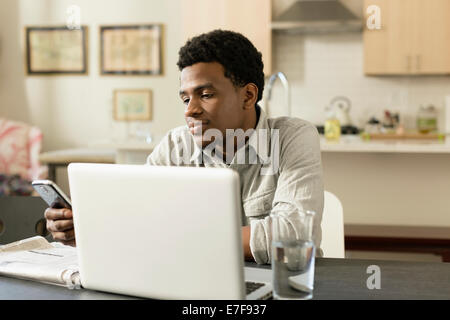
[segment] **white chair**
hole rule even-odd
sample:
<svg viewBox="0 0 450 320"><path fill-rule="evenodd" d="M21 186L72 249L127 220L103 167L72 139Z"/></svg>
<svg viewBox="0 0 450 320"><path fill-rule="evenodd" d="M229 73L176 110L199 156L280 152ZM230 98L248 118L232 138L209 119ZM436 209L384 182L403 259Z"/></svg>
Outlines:
<svg viewBox="0 0 450 320"><path fill-rule="evenodd" d="M321 247L326 258L345 258L344 232L343 213L343 208L341 202L333 193L326 191L324 193L324 206L321 225L322 231L322 238Z"/></svg>

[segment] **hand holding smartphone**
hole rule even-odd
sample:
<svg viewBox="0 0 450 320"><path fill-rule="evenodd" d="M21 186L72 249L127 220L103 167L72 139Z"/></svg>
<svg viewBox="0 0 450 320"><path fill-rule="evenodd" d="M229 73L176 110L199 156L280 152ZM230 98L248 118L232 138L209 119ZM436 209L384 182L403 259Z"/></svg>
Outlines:
<svg viewBox="0 0 450 320"><path fill-rule="evenodd" d="M44 201L52 208L66 208L71 209L71 203L70 198L66 195L64 193L53 181L47 180L33 180L32 185Z"/></svg>
<svg viewBox="0 0 450 320"><path fill-rule="evenodd" d="M49 206L46 210L44 215L47 221L47 230L50 231L54 239L63 243L63 244L76 246L70 198L53 182L49 180L36 180L31 183L35 189Z"/></svg>

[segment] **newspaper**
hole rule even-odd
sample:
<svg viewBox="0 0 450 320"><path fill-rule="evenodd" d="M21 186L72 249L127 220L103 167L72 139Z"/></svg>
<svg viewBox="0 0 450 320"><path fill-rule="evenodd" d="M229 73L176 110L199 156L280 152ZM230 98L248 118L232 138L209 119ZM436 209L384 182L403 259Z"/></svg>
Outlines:
<svg viewBox="0 0 450 320"><path fill-rule="evenodd" d="M0 275L19 278L23 279L64 286L74 290L81 288L77 258L76 248L58 243L54 242L50 243L44 238L40 236L36 236L30 238L11 243L0 247Z"/></svg>

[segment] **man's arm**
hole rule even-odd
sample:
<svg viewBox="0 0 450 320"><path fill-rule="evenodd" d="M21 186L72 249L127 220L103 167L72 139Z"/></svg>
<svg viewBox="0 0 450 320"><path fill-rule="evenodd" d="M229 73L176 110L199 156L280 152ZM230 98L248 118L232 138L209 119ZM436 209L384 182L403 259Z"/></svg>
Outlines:
<svg viewBox="0 0 450 320"><path fill-rule="evenodd" d="M307 122L298 127L292 127L284 131L284 137L280 137L280 167L278 180L273 202L273 206L272 210L288 210L293 206L301 210L311 210L316 212L313 229L313 239L318 251L318 255L321 255L320 245L321 237L321 221L323 206L323 199L324 195L319 136L316 128ZM270 216L265 218L251 221L250 245L253 257L257 263L263 264L271 262L271 231Z"/></svg>

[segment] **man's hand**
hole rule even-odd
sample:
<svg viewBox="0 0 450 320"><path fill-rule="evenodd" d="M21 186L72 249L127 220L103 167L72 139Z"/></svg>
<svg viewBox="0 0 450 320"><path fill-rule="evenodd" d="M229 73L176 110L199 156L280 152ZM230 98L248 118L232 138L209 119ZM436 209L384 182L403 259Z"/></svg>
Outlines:
<svg viewBox="0 0 450 320"><path fill-rule="evenodd" d="M45 211L45 217L47 221L47 230L50 231L54 239L61 242L66 245L76 246L73 221L73 217L71 209L63 208L64 209L48 208Z"/></svg>

